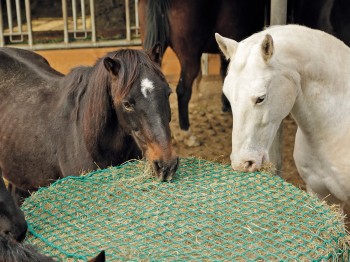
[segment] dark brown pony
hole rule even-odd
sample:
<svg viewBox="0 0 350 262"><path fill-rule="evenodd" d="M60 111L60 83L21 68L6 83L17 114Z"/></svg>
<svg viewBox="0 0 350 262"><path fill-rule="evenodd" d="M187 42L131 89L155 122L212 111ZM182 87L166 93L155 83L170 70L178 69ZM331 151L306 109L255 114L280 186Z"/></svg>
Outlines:
<svg viewBox="0 0 350 262"><path fill-rule="evenodd" d="M32 245L21 243L25 238L27 230L27 225L24 214L18 206L16 202L12 197L11 193L7 190L0 172L0 262L32 262L37 261L44 262L55 261L50 257L40 254ZM88 261L91 262L105 262L105 254L103 250L99 255Z"/></svg>
<svg viewBox="0 0 350 262"><path fill-rule="evenodd" d="M157 61L161 55L159 46L155 46L148 54L143 51L125 49L109 53L90 67L77 67L65 76L52 69L44 58L32 52L13 48L0 48L0 168L4 176L10 183L23 190L34 190L47 185L60 178L72 175L76 176L83 172L120 164L130 159L141 158L143 153L152 164L160 180L170 180L177 169L178 159L172 148L169 123L171 115L169 101L171 90L157 64L150 59Z"/></svg>
<svg viewBox="0 0 350 262"><path fill-rule="evenodd" d="M28 244L18 242L4 235L0 234L0 261L3 262L52 262L57 261L52 258L45 255L41 254L32 246ZM106 262L105 256L105 252L103 251L98 255L87 262Z"/></svg>
<svg viewBox="0 0 350 262"><path fill-rule="evenodd" d="M0 171L0 235L3 235L16 241L21 241L25 238L27 230L27 225L24 214L21 210L17 205L16 201L12 197L12 196L8 190L7 190ZM1 253L1 247L0 249L0 255ZM1 258L0 261L4 261Z"/></svg>
<svg viewBox="0 0 350 262"><path fill-rule="evenodd" d="M239 41L248 36L262 29L264 25L264 16L265 0L220 0L216 1L208 0L140 0L139 5L140 23L143 40L143 45L146 50L150 49L156 42L160 42L164 50L169 46L173 49L179 60L181 67L181 75L176 90L177 94L180 126L182 130L188 130L190 126L188 111L188 107L192 92L192 84L199 72L200 68L200 61L202 53L220 53L214 38L214 33L217 32L225 36ZM227 63L222 57L221 75L225 77L226 71ZM229 110L229 102L224 98L223 111Z"/></svg>

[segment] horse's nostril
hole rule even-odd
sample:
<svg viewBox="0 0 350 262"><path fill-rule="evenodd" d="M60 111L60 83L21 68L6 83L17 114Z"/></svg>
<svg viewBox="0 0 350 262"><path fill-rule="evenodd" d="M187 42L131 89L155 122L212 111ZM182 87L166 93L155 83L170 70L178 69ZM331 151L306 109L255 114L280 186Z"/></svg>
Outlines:
<svg viewBox="0 0 350 262"><path fill-rule="evenodd" d="M20 242L21 242L25 239L27 230L23 232L17 237L17 241Z"/></svg>
<svg viewBox="0 0 350 262"><path fill-rule="evenodd" d="M154 162L154 166L156 170L156 172L159 172L161 170L162 166L162 165L161 161L159 161L155 160Z"/></svg>
<svg viewBox="0 0 350 262"><path fill-rule="evenodd" d="M248 160L250 161L245 161L243 167L245 171L251 171L249 172L256 171L254 170L256 165L255 166L255 161L253 160Z"/></svg>
<svg viewBox="0 0 350 262"><path fill-rule="evenodd" d="M177 169L179 162L179 161L178 157L175 157L171 159L167 159L166 161L162 160L154 160L153 163L153 168L160 181L170 181L175 173Z"/></svg>
<svg viewBox="0 0 350 262"><path fill-rule="evenodd" d="M179 158L177 157L176 156L175 161L173 167L175 173L179 165Z"/></svg>

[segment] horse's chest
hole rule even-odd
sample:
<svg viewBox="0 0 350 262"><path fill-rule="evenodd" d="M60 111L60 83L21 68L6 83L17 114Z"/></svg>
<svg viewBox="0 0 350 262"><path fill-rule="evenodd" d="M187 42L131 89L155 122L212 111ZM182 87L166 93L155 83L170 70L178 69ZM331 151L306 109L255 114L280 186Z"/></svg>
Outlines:
<svg viewBox="0 0 350 262"><path fill-rule="evenodd" d="M309 188L310 188L320 196L325 197L330 194L331 194L345 203L350 196L350 165L348 159L350 159L350 151L346 149L349 148L345 145L349 142L346 139L342 141L332 141L331 138L323 143L316 144L310 144L310 139L304 136L300 130L298 130L295 143L294 156L295 162L299 173Z"/></svg>

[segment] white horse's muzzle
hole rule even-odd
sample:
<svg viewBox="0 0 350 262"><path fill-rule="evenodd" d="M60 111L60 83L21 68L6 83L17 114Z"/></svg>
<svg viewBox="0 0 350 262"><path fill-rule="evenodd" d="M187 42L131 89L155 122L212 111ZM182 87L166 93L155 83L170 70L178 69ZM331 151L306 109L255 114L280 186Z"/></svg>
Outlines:
<svg viewBox="0 0 350 262"><path fill-rule="evenodd" d="M259 170L262 167L263 163L267 162L269 161L269 157L267 152L245 152L242 154L240 154L241 156L231 153L231 165L234 170L237 170L243 172L255 172Z"/></svg>

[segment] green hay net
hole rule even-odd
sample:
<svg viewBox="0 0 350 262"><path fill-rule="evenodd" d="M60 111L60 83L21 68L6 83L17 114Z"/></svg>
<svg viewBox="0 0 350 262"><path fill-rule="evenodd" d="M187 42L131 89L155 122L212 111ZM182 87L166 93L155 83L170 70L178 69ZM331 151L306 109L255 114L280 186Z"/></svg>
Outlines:
<svg viewBox="0 0 350 262"><path fill-rule="evenodd" d="M278 177L259 173L240 173L232 171L230 166L207 161L189 158L180 160L180 167L173 182L159 182L149 177L146 163L140 161L130 162L121 166L97 171L81 177L72 177L60 180L47 188L43 188L26 200L23 206L29 225L29 233L27 241L37 246L40 251L63 261L84 261L96 255L101 250L106 250L107 261L237 261L348 261L349 249L348 237L342 224L342 217L333 209Z"/></svg>

